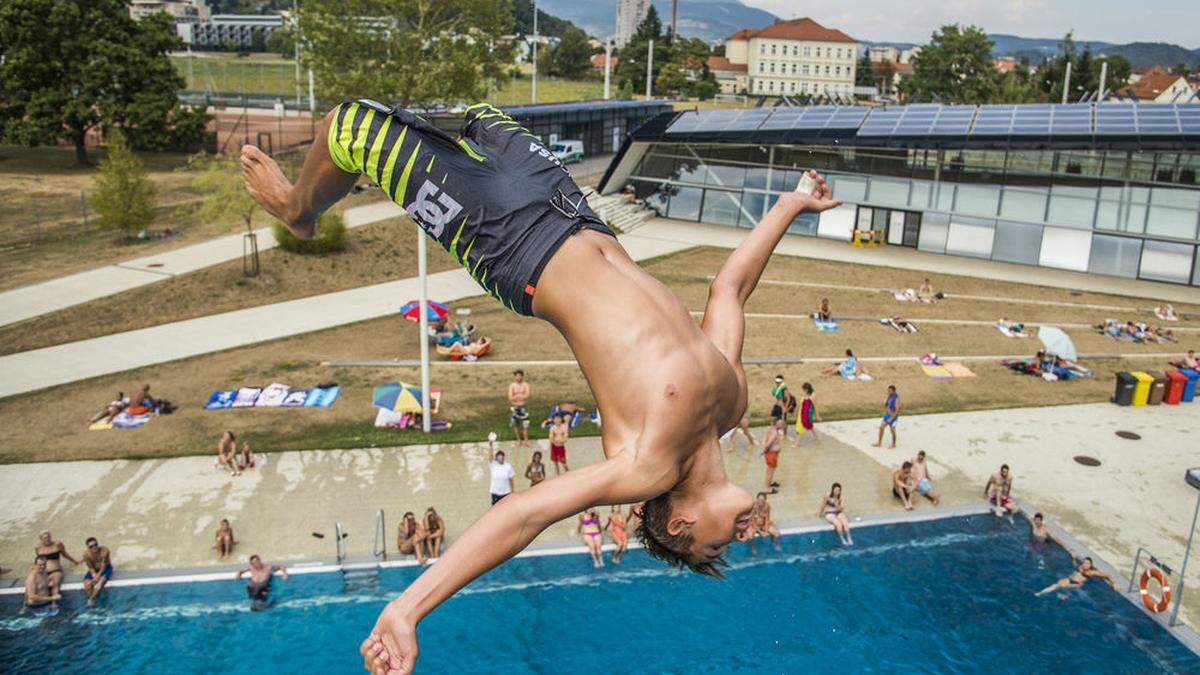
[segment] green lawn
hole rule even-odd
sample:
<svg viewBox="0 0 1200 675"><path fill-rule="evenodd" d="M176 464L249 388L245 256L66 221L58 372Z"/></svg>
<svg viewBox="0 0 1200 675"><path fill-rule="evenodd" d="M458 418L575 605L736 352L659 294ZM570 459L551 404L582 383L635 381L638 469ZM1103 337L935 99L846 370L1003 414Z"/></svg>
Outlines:
<svg viewBox="0 0 1200 675"><path fill-rule="evenodd" d="M191 90L291 96L295 94L295 63L272 54L258 54L240 58L234 55L206 53L189 58L181 55L171 56L172 61L186 81L186 89ZM604 84L599 80L566 80L554 78L539 78L539 102L556 102L602 98ZM530 103L531 81L527 76L504 81L500 87L489 94L488 100L498 105L516 105ZM307 96L307 75L302 72L301 94Z"/></svg>

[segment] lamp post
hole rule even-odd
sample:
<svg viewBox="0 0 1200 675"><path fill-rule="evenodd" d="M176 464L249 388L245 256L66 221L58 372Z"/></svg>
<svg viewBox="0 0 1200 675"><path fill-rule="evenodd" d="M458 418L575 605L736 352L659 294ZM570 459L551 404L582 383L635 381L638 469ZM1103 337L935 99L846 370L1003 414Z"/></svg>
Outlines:
<svg viewBox="0 0 1200 675"><path fill-rule="evenodd" d="M1200 515L1200 468L1192 469L1185 473L1185 480L1198 490L1197 500L1190 529L1186 548L1179 576L1175 605L1168 623L1169 627L1175 625L1182 600L1185 581L1185 575L1192 547L1193 539L1196 530L1197 520Z"/></svg>
<svg viewBox="0 0 1200 675"><path fill-rule="evenodd" d="M535 0L533 7L533 37L532 58L533 62L532 75L531 98L531 103L537 104L537 92L538 44L539 40L537 15L538 15L537 1Z"/></svg>
<svg viewBox="0 0 1200 675"><path fill-rule="evenodd" d="M421 363L422 415L422 431L428 434L431 430L429 342L427 309L428 305L426 234L419 226L416 230L418 237L418 250L419 298L420 353Z"/></svg>

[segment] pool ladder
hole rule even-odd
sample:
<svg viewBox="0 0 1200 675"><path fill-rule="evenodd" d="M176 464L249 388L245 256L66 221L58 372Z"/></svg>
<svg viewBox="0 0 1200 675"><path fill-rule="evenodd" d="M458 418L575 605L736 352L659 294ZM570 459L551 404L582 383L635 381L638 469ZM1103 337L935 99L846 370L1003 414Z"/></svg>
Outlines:
<svg viewBox="0 0 1200 675"><path fill-rule="evenodd" d="M354 592L360 590L377 588L380 577L380 561L387 561L386 529L384 512L381 508L376 514L372 553L373 560L368 562L346 563L347 556L342 527L340 521L334 523L337 540L337 561L342 572L344 592Z"/></svg>

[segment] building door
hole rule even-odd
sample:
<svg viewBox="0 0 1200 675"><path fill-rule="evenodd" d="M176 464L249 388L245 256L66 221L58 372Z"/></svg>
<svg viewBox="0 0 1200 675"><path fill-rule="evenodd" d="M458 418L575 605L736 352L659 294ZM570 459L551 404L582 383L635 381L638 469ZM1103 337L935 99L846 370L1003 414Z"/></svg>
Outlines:
<svg viewBox="0 0 1200 675"><path fill-rule="evenodd" d="M913 248L917 248L919 240L919 236L921 220L921 212L904 212L903 239L900 245Z"/></svg>

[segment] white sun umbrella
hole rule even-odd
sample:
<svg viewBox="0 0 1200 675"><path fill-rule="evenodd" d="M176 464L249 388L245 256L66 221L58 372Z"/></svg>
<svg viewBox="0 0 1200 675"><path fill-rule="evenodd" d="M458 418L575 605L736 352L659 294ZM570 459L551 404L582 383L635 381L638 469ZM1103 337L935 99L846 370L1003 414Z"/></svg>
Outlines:
<svg viewBox="0 0 1200 675"><path fill-rule="evenodd" d="M1038 336L1048 352L1070 361L1077 361L1076 347L1066 333L1059 328L1051 326L1040 326L1038 332Z"/></svg>

